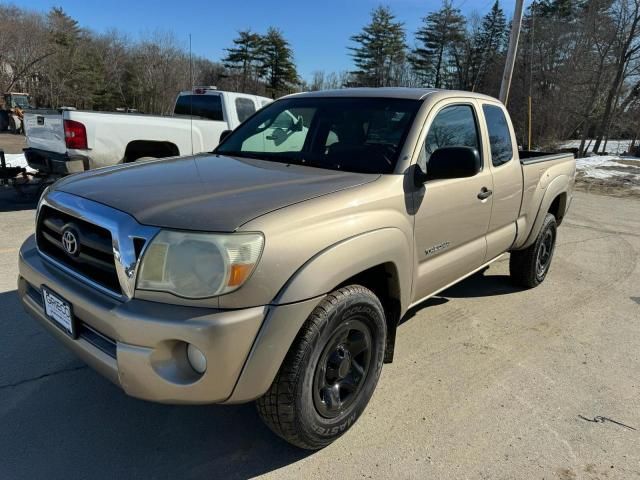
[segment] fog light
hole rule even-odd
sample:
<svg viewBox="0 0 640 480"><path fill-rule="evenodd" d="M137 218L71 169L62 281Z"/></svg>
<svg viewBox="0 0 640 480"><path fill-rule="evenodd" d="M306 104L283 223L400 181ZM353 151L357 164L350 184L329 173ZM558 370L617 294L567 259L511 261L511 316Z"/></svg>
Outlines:
<svg viewBox="0 0 640 480"><path fill-rule="evenodd" d="M187 352L188 360L191 366L197 373L202 374L206 371L207 365L206 358L204 354L197 348L193 344L188 344L187 348Z"/></svg>

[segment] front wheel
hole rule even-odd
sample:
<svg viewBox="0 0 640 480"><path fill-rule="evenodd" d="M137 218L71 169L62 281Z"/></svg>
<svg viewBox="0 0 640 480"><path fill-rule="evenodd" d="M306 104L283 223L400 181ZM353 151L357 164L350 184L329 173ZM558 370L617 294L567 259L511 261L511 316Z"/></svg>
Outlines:
<svg viewBox="0 0 640 480"><path fill-rule="evenodd" d="M383 308L378 299L371 291L361 286L353 285L334 291L321 301L307 320L290 349L270 389L257 402L258 412L270 429L287 441L301 448L313 450L325 447L346 432L363 412L375 389L383 363L386 334L386 322Z"/></svg>
<svg viewBox="0 0 640 480"><path fill-rule="evenodd" d="M516 285L528 288L535 287L544 281L549 270L555 247L557 231L557 224L554 215L547 213L545 217L540 231L534 243L526 249L511 252L510 263L510 275L513 281Z"/></svg>

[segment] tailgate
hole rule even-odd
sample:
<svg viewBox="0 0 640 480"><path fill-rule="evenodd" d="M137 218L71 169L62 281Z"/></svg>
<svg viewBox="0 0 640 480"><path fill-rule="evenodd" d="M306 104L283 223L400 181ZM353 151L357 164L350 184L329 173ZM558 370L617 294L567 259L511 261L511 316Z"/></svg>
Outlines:
<svg viewBox="0 0 640 480"><path fill-rule="evenodd" d="M56 153L65 153L67 149L65 142L63 123L63 113L57 110L32 110L25 114L25 132L28 147Z"/></svg>

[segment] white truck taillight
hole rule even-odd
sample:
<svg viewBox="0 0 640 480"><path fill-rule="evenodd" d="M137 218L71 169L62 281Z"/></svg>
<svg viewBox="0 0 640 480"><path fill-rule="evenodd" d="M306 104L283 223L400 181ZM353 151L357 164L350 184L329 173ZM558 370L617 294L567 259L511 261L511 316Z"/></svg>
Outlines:
<svg viewBox="0 0 640 480"><path fill-rule="evenodd" d="M64 120L63 124L64 126L65 144L68 149L75 149L84 150L88 149L87 136L85 127L82 123L72 120Z"/></svg>

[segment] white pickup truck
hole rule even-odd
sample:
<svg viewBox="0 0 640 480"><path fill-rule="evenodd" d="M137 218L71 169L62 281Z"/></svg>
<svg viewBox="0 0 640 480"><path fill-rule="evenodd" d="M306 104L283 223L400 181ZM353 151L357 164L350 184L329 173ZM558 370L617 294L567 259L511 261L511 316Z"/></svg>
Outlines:
<svg viewBox="0 0 640 480"><path fill-rule="evenodd" d="M192 90L180 92L177 97L172 117L130 113L82 111L73 109L45 110L31 110L25 116L25 130L27 142L25 157L30 167L43 173L68 174L96 168L135 161L141 158L162 158L211 151L218 145L222 132L232 130L255 112L273 100L268 98L239 93L220 91L212 87L196 87Z"/></svg>

